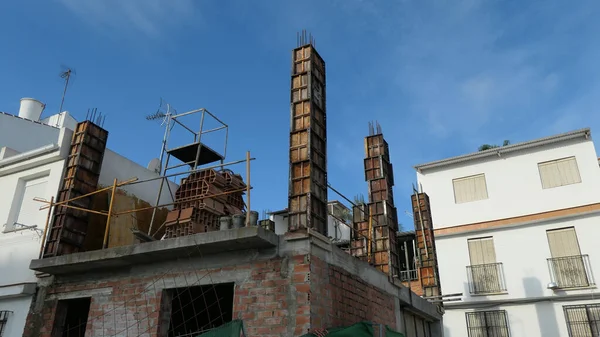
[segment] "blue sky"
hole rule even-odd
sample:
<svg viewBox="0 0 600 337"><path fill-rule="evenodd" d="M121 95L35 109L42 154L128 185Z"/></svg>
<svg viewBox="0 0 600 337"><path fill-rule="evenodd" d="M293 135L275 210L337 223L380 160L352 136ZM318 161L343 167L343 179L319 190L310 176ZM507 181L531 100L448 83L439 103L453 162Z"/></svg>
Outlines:
<svg viewBox="0 0 600 337"><path fill-rule="evenodd" d="M62 90L61 63L76 68L77 74L65 101L65 108L82 120L88 108L95 107L107 115L105 127L110 131L109 147L143 165L158 155L163 131L158 123L147 122L143 117L156 111L161 96L181 112L201 107L208 108L230 125L228 156L229 160L242 159L248 149L256 159L252 166L253 204L259 210L287 207L290 53L296 42L296 32L304 28L314 33L318 50L327 63L329 182L349 197L367 192L363 174L363 138L368 132L368 121L378 120L390 144L396 179L395 194L401 222L411 223L402 213L409 208L410 185L416 180L412 165L474 151L482 143L518 142L588 126L597 131L600 121L596 108L600 95L599 1L452 0L420 1L308 0L301 3L288 1L148 0L25 0L0 2L0 78L0 110L17 113L20 97L32 96L47 103L46 114L57 112ZM223 140L215 136L209 145L220 147ZM330 191L330 199L339 198Z"/></svg>

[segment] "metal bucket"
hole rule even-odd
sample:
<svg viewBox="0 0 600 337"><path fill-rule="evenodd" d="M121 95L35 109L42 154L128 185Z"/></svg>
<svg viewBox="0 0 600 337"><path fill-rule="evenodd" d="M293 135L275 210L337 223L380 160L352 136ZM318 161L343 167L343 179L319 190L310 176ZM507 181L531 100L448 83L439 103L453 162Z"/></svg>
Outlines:
<svg viewBox="0 0 600 337"><path fill-rule="evenodd" d="M229 216L224 216L220 217L220 230L227 230L231 228L232 226L232 218Z"/></svg>
<svg viewBox="0 0 600 337"><path fill-rule="evenodd" d="M243 214L237 214L232 216L232 224L233 224L232 228L240 228L244 227L245 215Z"/></svg>
<svg viewBox="0 0 600 337"><path fill-rule="evenodd" d="M258 222L258 217L259 215L257 211L250 211L249 222L250 222L250 226L257 226Z"/></svg>

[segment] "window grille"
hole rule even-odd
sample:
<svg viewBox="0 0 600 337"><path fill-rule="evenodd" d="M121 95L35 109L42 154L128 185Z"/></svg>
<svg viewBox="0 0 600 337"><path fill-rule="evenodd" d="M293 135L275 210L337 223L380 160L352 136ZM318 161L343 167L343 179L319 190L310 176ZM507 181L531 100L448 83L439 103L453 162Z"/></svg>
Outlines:
<svg viewBox="0 0 600 337"><path fill-rule="evenodd" d="M483 311L466 313L468 336L471 337L509 337L509 332L507 316L505 310L498 310L496 311Z"/></svg>
<svg viewBox="0 0 600 337"><path fill-rule="evenodd" d="M7 325L8 319L9 314L13 312L9 311L0 311L0 337L2 337L4 333L6 325Z"/></svg>
<svg viewBox="0 0 600 337"><path fill-rule="evenodd" d="M594 337L600 335L600 304L591 304L589 305L564 306L565 317L570 337Z"/></svg>

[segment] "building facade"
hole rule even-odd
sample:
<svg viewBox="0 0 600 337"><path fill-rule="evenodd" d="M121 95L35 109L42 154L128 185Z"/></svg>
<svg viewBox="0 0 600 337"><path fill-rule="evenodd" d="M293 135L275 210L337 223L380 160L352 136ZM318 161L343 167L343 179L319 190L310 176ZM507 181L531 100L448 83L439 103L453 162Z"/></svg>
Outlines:
<svg viewBox="0 0 600 337"><path fill-rule="evenodd" d="M600 294L597 290L594 278L600 268L600 226L600 167L589 128L531 141L492 149L415 166L420 189L430 197L442 289L444 294L463 293L462 301L445 303L444 335L448 337L464 336L591 337L600 335Z"/></svg>
<svg viewBox="0 0 600 337"><path fill-rule="evenodd" d="M28 268L30 261L40 257L44 229L48 216L48 210L39 210L44 204L33 199L36 198L48 200L57 195L63 178L63 173L69 153L73 131L77 122L67 111L39 120L43 110L43 103L32 99L22 99L19 115L0 113L0 200L2 204L0 208L0 285L0 337L13 337L22 335L26 319L36 287L37 278L34 272ZM112 185L113 179L124 180L136 177L143 179L159 175L107 149L104 158L100 180L101 185ZM126 192L143 200L153 201L156 197L156 183L133 185ZM164 200L169 200L168 192L163 195Z"/></svg>

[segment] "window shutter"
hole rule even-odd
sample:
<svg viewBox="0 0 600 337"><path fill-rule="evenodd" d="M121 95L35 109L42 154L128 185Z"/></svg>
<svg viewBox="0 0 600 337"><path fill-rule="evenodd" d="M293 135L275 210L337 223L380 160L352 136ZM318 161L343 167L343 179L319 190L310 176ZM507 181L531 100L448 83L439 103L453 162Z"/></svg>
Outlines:
<svg viewBox="0 0 600 337"><path fill-rule="evenodd" d="M488 198L487 188L484 173L479 175L466 177L454 179L453 184L455 200L456 204L461 203L486 199Z"/></svg>
<svg viewBox="0 0 600 337"><path fill-rule="evenodd" d="M469 252L471 265L476 265L485 264L496 263L496 258L493 240L493 238L489 238L471 239L468 242Z"/></svg>
<svg viewBox="0 0 600 337"><path fill-rule="evenodd" d="M560 229L556 230L551 230L547 231L547 235L552 258L555 258L581 255L575 230L572 226L571 228Z"/></svg>
<svg viewBox="0 0 600 337"><path fill-rule="evenodd" d="M577 162L575 157L570 157L568 158L561 159L540 163L538 165L541 182L544 189L562 186L573 184L582 182L578 168Z"/></svg>

